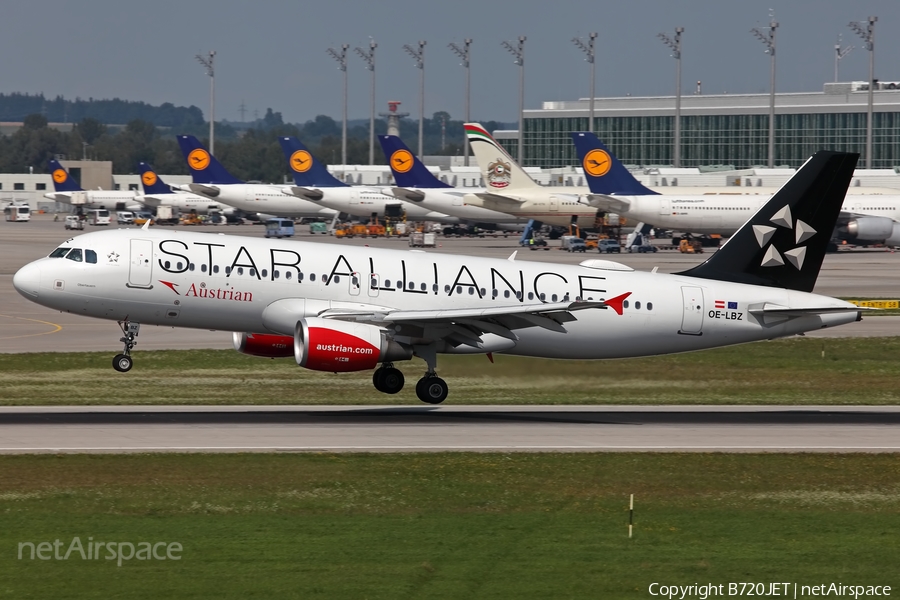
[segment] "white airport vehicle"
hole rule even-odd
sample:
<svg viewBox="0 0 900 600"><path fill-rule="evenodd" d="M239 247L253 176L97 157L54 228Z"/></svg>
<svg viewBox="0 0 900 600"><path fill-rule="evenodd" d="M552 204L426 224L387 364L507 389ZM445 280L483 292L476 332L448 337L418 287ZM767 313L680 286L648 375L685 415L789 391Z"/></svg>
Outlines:
<svg viewBox="0 0 900 600"><path fill-rule="evenodd" d="M64 222L64 228L67 230L84 230L84 222L80 215L66 215Z"/></svg>
<svg viewBox="0 0 900 600"><path fill-rule="evenodd" d="M87 220L89 225L96 226L110 226L110 211L104 208L92 209L87 212Z"/></svg>
<svg viewBox="0 0 900 600"><path fill-rule="evenodd" d="M124 372L133 368L132 352L142 324L233 331L236 350L256 356L294 358L301 367L330 372L374 370L373 383L380 392L395 394L404 386L404 375L394 365L415 355L425 360L428 370L416 385L417 396L426 403L441 403L448 395L448 385L436 373L438 354L510 354L567 359L621 358L689 351L793 335L852 322L866 310L844 301L812 293L858 154L819 152L717 252L702 264L681 273L638 272L622 264L596 258L573 266L525 261L480 258L423 251L401 251L370 247L218 235L162 228L122 229L89 233L69 239L45 257L19 269L12 284L26 299L54 309L119 322L124 332L124 351L113 359L114 369Z"/></svg>
<svg viewBox="0 0 900 600"><path fill-rule="evenodd" d="M581 201L580 194L586 191L579 188L550 188L539 185L523 170L479 123L465 123L464 127L471 147L479 166L486 185L485 191L468 194L463 198L466 202L526 219L533 219L547 224L566 227L574 224L582 228L594 228L597 217L597 209Z"/></svg>
<svg viewBox="0 0 900 600"><path fill-rule="evenodd" d="M31 215L30 207L28 205L16 204L11 204L3 208L5 221L10 222L29 222Z"/></svg>

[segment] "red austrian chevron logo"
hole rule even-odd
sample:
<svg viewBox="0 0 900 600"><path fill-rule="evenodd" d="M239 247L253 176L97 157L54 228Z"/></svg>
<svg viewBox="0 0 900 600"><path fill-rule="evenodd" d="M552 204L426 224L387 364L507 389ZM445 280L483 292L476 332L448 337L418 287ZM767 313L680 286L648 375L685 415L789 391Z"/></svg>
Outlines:
<svg viewBox="0 0 900 600"><path fill-rule="evenodd" d="M180 295L176 288L177 284L171 282L160 280L159 281L160 283L168 287L174 292L178 295Z"/></svg>

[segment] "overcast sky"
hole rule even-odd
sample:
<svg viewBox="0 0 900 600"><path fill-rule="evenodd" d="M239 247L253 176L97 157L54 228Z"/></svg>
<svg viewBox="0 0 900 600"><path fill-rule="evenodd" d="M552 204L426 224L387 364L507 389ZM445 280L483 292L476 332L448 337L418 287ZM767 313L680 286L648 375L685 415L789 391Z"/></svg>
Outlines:
<svg viewBox="0 0 900 600"><path fill-rule="evenodd" d="M516 120L518 70L499 42L526 34L526 108L539 108L542 101L584 98L589 92L589 67L570 38L597 30L597 96L673 94L675 61L655 34L683 26L683 93L692 93L697 80L702 80L704 93L768 92L769 62L764 46L748 30L767 24L772 6L778 23L777 82L778 91L816 91L833 78L833 56L838 34L856 48L841 63L841 80L866 80L868 62L860 40L846 23L876 15L876 78L900 81L900 0L635 0L611 2L596 0L522 0L501 2L490 0L332 0L328 2L299 2L212 0L83 0L43 0L39 2L9 0L0 23L0 92L42 92L49 96L113 98L197 106L208 112L208 80L193 56L216 49L217 119L240 120L238 108L243 101L248 108L247 119L269 107L282 112L286 121L303 121L324 113L340 119L341 79L336 62L325 53L328 46L367 46L370 36L377 41L377 104L380 113L389 99L403 101L402 109L417 115L419 72L401 46L426 39L426 115L442 109L461 119L464 105L463 69L446 45L472 37L472 113L474 119ZM349 56L350 118L366 118L369 111L370 76L358 55Z"/></svg>

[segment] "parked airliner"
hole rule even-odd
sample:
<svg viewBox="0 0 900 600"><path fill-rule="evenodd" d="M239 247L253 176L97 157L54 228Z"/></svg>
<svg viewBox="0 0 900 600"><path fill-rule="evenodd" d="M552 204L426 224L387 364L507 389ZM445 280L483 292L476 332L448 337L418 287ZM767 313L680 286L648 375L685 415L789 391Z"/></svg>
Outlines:
<svg viewBox="0 0 900 600"><path fill-rule="evenodd" d="M587 191L574 188L564 188L544 187L535 182L509 155L480 124L467 122L464 126L467 137L482 173L486 188L484 192L475 192L467 195L464 201L525 219L533 219L548 224L566 227L574 223L583 228L594 228L598 212L596 208L581 202L580 193Z"/></svg>
<svg viewBox="0 0 900 600"><path fill-rule="evenodd" d="M132 191L108 190L85 190L79 186L64 167L56 159L50 159L49 166L54 185L55 191L45 193L44 197L56 202L69 204L78 209L93 209L106 208L112 210L142 210L143 206L136 201L136 193Z"/></svg>
<svg viewBox="0 0 900 600"><path fill-rule="evenodd" d="M133 367L131 354L142 324L233 331L236 350L260 357L292 357L302 367L333 373L374 369L373 384L381 393L399 393L405 376L393 364L418 355L428 367L415 389L423 402L440 403L448 396L448 385L436 373L438 353L501 353L565 359L617 358L673 353L782 337L858 320L863 309L847 302L812 293L858 154L818 152L715 254L698 266L680 273L637 272L622 264L596 259L573 266L515 260L515 253L506 260L306 242L208 234L162 228L126 229L89 233L68 240L44 257L21 268L14 276L13 285L26 299L60 311L118 321L124 333L124 351L113 359L114 369L125 372Z"/></svg>
<svg viewBox="0 0 900 600"><path fill-rule="evenodd" d="M178 135L177 139L192 176L193 183L179 187L187 191L200 194L248 213L257 213L294 218L325 218L330 220L338 213L334 210L282 193L282 185L250 184L233 177L199 142L193 135Z"/></svg>
<svg viewBox="0 0 900 600"><path fill-rule="evenodd" d="M592 193L586 197L590 204L602 210L621 214L655 227L690 233L729 235L736 231L762 206L769 201L770 195L712 195L706 194L662 195L645 188L600 141L592 132L576 132L571 135ZM849 195L845 198L833 237L837 239L864 244L881 243L891 246L900 245L900 195L875 195Z"/></svg>
<svg viewBox="0 0 900 600"><path fill-rule="evenodd" d="M217 202L205 196L179 190L174 192L172 187L164 183L162 179L152 168L148 163L140 162L138 166L141 178L144 194L137 196L138 201L147 206L154 208L161 206L170 206L184 212L194 212L198 214L207 214L210 210L219 211L226 215L231 215L237 211L233 207L221 205Z"/></svg>
<svg viewBox="0 0 900 600"><path fill-rule="evenodd" d="M334 177L328 171L297 138L285 136L278 138L286 159L295 179L295 186L282 188L284 193L296 196L335 210L365 219L403 216L412 221L431 221L446 224L455 224L459 222L458 218L403 201L387 193L382 187L350 186Z"/></svg>

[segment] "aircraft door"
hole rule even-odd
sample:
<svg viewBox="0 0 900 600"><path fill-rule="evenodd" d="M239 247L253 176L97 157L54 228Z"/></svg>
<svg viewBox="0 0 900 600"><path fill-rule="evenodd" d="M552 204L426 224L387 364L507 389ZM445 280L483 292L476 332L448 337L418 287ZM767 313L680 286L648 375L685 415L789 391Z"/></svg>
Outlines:
<svg viewBox="0 0 900 600"><path fill-rule="evenodd" d="M376 297L379 295L380 279L380 275L372 273L369 277L368 295L371 297Z"/></svg>
<svg viewBox="0 0 900 600"><path fill-rule="evenodd" d="M683 319L682 326L678 333L689 335L702 335L702 331L704 307L702 288L698 287L688 286L682 286L683 308Z"/></svg>
<svg viewBox="0 0 900 600"><path fill-rule="evenodd" d="M455 206L462 206L463 204L463 199L462 197L457 195L453 195L452 198L452 205Z"/></svg>
<svg viewBox="0 0 900 600"><path fill-rule="evenodd" d="M559 209L559 199L555 196L551 195L549 198L549 210L552 211L558 211Z"/></svg>
<svg viewBox="0 0 900 600"><path fill-rule="evenodd" d="M357 272L351 272L349 279L349 292L351 296L358 296L360 293L360 274Z"/></svg>
<svg viewBox="0 0 900 600"><path fill-rule="evenodd" d="M153 245L151 240L135 239L131 239L130 245L129 287L151 288L152 276L152 255Z"/></svg>
<svg viewBox="0 0 900 600"><path fill-rule="evenodd" d="M660 198L659 211L659 215L670 215L670 204L669 200L664 198Z"/></svg>
<svg viewBox="0 0 900 600"><path fill-rule="evenodd" d="M351 190L349 193L349 203L352 205L358 205L359 203L359 192Z"/></svg>

